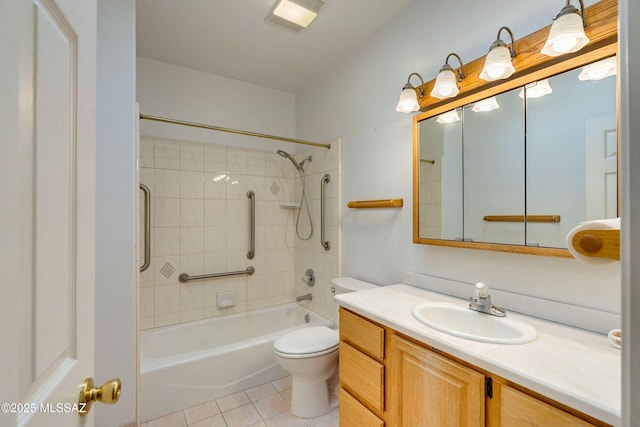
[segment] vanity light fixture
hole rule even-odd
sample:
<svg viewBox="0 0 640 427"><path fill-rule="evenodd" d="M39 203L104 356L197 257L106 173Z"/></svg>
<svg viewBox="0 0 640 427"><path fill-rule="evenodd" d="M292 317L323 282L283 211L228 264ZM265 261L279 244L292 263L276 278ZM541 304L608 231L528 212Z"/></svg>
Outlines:
<svg viewBox="0 0 640 427"><path fill-rule="evenodd" d="M526 98L539 98L545 96L549 94L553 91L549 84L548 79L533 82L525 85L523 89L520 91L519 96L520 98L524 98L526 89Z"/></svg>
<svg viewBox="0 0 640 427"><path fill-rule="evenodd" d="M472 111L477 112L488 112L500 108L495 97L490 97L474 103L474 106L472 107Z"/></svg>
<svg viewBox="0 0 640 427"><path fill-rule="evenodd" d="M517 55L515 45L513 33L508 27L504 26L499 29L496 41L492 44L486 57L485 63L479 77L483 80L488 81L492 81L509 78L515 71L512 60ZM506 43L499 37L502 30L506 30L511 38L511 48L507 47Z"/></svg>
<svg viewBox="0 0 640 427"><path fill-rule="evenodd" d="M455 97L459 92L458 82L460 82L466 77L463 68L463 63L459 56L455 53L450 53L447 57L445 63L441 68L437 76L433 89L430 94L433 97L439 99L443 99ZM455 56L461 64L456 76L453 68L448 63L448 61L451 56Z"/></svg>
<svg viewBox="0 0 640 427"><path fill-rule="evenodd" d="M266 19L266 22L272 23L294 32L298 32L305 28L316 18L320 8L325 3L321 0L278 0L274 8Z"/></svg>
<svg viewBox="0 0 640 427"><path fill-rule="evenodd" d="M425 94L424 87L424 82L421 76L417 73L411 73L408 78L406 83L401 93L396 109L397 112L407 113L411 113L419 110L419 99L423 98ZM417 94L414 86L410 82L411 77L415 75L420 79L421 83Z"/></svg>
<svg viewBox="0 0 640 427"><path fill-rule="evenodd" d="M615 57L611 57L588 65L583 68L578 76L579 80L600 80L610 76L613 76L617 74L617 65Z"/></svg>
<svg viewBox="0 0 640 427"><path fill-rule="evenodd" d="M580 11L567 0L565 5L557 15L551 27L549 35L545 44L541 51L542 54L550 56L557 56L578 51L587 44L589 40L584 31L586 24L584 16L584 5L583 0L579 0L580 6Z"/></svg>
<svg viewBox="0 0 640 427"><path fill-rule="evenodd" d="M457 110L452 110L450 111L442 114L438 116L439 117L435 120L439 123L443 124L447 124L456 122L460 120Z"/></svg>

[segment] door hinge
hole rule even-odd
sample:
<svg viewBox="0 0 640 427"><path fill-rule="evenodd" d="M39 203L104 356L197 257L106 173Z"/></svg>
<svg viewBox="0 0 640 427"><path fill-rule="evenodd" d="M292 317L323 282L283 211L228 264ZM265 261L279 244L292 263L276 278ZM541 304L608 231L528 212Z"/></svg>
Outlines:
<svg viewBox="0 0 640 427"><path fill-rule="evenodd" d="M491 377L487 377L486 379L485 377L485 394L487 397L491 399L493 395L492 384L492 379Z"/></svg>

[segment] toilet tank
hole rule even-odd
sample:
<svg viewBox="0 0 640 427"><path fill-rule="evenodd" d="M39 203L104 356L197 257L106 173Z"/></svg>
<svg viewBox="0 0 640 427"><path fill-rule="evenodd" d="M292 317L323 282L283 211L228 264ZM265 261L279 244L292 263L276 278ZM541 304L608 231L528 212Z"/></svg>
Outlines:
<svg viewBox="0 0 640 427"><path fill-rule="evenodd" d="M334 295L362 290L371 289L377 287L378 285L353 278L349 277L341 277L332 279L332 288L331 290Z"/></svg>

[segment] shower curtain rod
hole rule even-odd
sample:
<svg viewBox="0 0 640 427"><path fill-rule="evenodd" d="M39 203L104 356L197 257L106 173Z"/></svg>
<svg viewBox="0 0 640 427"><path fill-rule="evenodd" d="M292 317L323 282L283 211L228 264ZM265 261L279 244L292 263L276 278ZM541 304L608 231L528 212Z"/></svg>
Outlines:
<svg viewBox="0 0 640 427"><path fill-rule="evenodd" d="M331 145L284 137L254 132L203 124L192 122L141 114L139 115L140 120L147 120L193 127L217 131L239 134L243 135L289 142L320 147L330 149Z"/></svg>

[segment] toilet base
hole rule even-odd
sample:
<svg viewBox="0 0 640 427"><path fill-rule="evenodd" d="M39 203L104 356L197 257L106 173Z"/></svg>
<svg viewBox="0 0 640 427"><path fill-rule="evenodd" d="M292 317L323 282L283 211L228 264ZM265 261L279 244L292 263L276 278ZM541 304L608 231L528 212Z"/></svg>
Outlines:
<svg viewBox="0 0 640 427"><path fill-rule="evenodd" d="M338 396L329 392L327 381L312 381L307 378L293 375L292 380L291 413L295 416L301 418L311 418L323 415L338 407Z"/></svg>

